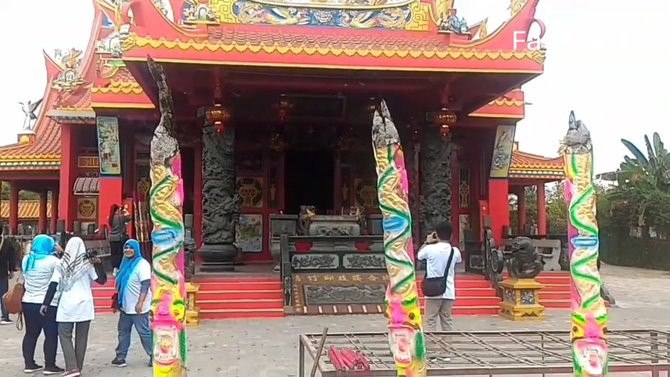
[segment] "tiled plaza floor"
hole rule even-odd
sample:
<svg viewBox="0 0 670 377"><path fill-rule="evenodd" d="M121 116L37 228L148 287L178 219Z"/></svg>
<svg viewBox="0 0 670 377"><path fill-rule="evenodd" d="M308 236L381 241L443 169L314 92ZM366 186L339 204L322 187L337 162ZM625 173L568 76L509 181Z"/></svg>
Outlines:
<svg viewBox="0 0 670 377"><path fill-rule="evenodd" d="M384 331L385 319L377 314L367 316L289 317L278 319L254 320L210 321L189 331L190 377L282 377L297 376L298 364L297 340L300 333L320 333L326 325L332 332L353 331ZM667 292L670 273L637 269L603 266L603 275L618 304L610 313L610 329L635 328L670 329L670 296ZM134 335L128 368L119 370L108 365L113 358L116 344L116 316L107 315L98 317L92 326L85 371L85 376L112 377L122 376L143 377L152 376L151 368L146 367L147 357L140 354L139 339ZM456 318L455 327L459 330L488 330L521 329L568 330L569 311L550 311L547 320L541 323L514 323L494 317ZM22 377L21 334L13 326L0 327L0 377ZM624 373L615 376L637 377L645 374ZM41 350L36 359L41 361Z"/></svg>

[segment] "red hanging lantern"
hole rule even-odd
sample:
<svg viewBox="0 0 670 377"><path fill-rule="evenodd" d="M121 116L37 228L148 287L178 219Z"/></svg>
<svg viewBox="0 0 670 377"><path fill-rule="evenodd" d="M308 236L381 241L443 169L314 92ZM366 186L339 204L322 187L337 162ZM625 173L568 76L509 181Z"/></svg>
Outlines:
<svg viewBox="0 0 670 377"><path fill-rule="evenodd" d="M225 126L231 118L231 112L229 108L220 104L215 104L215 105L205 110L205 116L206 122L214 126Z"/></svg>
<svg viewBox="0 0 670 377"><path fill-rule="evenodd" d="M433 120L434 124L439 127L440 134L444 137L448 136L450 132L450 127L456 124L457 120L457 116L456 113L446 108L442 108L441 110L435 113Z"/></svg>
<svg viewBox="0 0 670 377"><path fill-rule="evenodd" d="M295 106L295 105L290 99L286 97L283 93L280 100L277 105L278 111L278 117L281 122L284 122L288 120L290 112Z"/></svg>

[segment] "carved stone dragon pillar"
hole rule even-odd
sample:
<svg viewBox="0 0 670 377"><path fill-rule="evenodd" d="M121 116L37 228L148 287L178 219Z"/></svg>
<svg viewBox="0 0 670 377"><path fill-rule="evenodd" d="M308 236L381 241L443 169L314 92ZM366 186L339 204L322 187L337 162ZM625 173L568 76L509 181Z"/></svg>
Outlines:
<svg viewBox="0 0 670 377"><path fill-rule="evenodd" d="M232 270L237 252L235 244L235 234L239 216L240 202L236 192L236 177L234 153L235 131L233 125L226 125L222 133L217 132L211 125L205 124L203 131L202 165L203 169L202 175L203 211L202 215L203 237L203 245L199 251L203 262L201 269L205 271L215 271Z"/></svg>
<svg viewBox="0 0 670 377"><path fill-rule="evenodd" d="M421 139L420 162L421 189L420 198L420 232L421 240L425 239L428 233L433 231L436 224L451 219L451 199L452 195L451 178L451 166L452 144L449 138L442 137L437 128L428 126L424 131Z"/></svg>

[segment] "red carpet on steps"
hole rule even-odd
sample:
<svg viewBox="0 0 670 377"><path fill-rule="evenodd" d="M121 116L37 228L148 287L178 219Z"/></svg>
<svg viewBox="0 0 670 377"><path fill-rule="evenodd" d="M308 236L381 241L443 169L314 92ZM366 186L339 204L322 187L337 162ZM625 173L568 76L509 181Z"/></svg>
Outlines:
<svg viewBox="0 0 670 377"><path fill-rule="evenodd" d="M196 283L200 285L197 301L201 311L201 319L269 318L274 317L283 317L283 291L279 276L253 277L196 278ZM457 300L454 306L454 315L496 315L500 301L487 281L481 276L465 274L459 274L456 279ZM570 278L568 273L554 273L541 273L537 280L547 287L540 292L540 301L548 308L569 308L570 290L569 286ZM105 286L95 286L94 294L96 313L111 313L111 297L114 292L114 281L110 280ZM423 296L421 301L422 307L424 303Z"/></svg>

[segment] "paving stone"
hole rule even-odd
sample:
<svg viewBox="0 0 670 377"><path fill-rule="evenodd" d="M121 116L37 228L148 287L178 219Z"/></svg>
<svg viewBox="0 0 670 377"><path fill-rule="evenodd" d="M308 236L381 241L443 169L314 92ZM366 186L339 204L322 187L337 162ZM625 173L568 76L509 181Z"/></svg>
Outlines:
<svg viewBox="0 0 670 377"><path fill-rule="evenodd" d="M302 333L321 333L325 325L333 332L361 331L374 332L386 330L386 322L382 315L344 315L340 316L287 317L275 319L206 321L200 326L189 330L189 361L191 377L297 377L298 359L298 335ZM603 266L602 273L607 284L617 300L617 306L610 311L610 329L639 328L670 329L670 317L666 314L670 307L670 297L667 293L667 286L670 276L669 272L607 266ZM85 376L108 377L152 377L152 370L146 366L147 356L142 354L137 336L133 333L133 341L128 359L129 366L124 369L113 368L108 364L114 357L114 349L116 345L116 316L104 315L97 318L92 325L85 370ZM548 311L548 318L545 322L523 323L506 321L496 317L455 317L455 327L460 330L569 330L569 310ZM18 331L12 326L1 326L0 331L0 368L2 377L12 377L25 376L22 372L21 341L23 333ZM645 374L626 373L609 375L619 377L649 376ZM40 340L36 357L37 361L42 361ZM546 375L557 377L562 375Z"/></svg>

